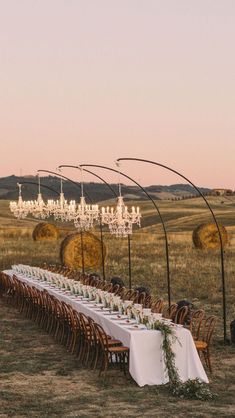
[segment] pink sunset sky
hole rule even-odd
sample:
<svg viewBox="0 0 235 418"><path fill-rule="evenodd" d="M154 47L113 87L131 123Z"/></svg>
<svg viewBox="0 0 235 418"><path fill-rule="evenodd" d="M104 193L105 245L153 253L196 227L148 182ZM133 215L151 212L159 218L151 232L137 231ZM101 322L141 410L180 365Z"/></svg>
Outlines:
<svg viewBox="0 0 235 418"><path fill-rule="evenodd" d="M234 174L235 150L235 0L107 0L0 0L0 139L1 155L0 176L27 174L35 174L37 168L54 170L58 164L98 163L111 166L117 157L138 157L157 161L179 170L200 186L235 188ZM177 183L183 181L163 170L138 163L122 163L122 170L133 176L144 185ZM70 170L66 170L67 175L78 175ZM116 180L106 173L106 179Z"/></svg>

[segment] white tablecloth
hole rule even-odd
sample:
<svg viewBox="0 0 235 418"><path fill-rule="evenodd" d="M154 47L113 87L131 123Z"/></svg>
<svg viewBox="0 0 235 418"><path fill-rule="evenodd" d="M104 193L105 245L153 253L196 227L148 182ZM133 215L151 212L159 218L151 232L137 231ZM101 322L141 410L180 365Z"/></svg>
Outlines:
<svg viewBox="0 0 235 418"><path fill-rule="evenodd" d="M17 273L17 278L24 282L41 290L45 289L60 300L70 304L76 311L81 312L92 318L103 327L108 334L120 340L126 346L130 348L130 358L129 371L132 377L139 386L166 384L169 380L165 368L162 349L161 347L162 341L162 336L160 331L148 330L134 330L126 325L122 325L119 321L110 319L110 316L101 311L99 311L90 303L86 303L79 301L76 297L49 286L48 284L29 277L25 277ZM177 339L172 346L175 353L175 360L178 370L180 379L184 382L189 379L193 379L198 378L202 381L208 383L208 379L205 372L199 357L190 331L184 328L176 328L175 332ZM11 275L15 272L9 270L4 272Z"/></svg>

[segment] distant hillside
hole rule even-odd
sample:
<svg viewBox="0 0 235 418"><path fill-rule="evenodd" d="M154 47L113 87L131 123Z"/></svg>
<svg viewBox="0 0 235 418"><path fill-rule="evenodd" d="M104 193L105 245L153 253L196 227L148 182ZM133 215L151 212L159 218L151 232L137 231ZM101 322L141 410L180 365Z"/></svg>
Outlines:
<svg viewBox="0 0 235 418"><path fill-rule="evenodd" d="M23 184L22 191L23 198L27 200L36 198L38 192L37 183L37 177L31 176L26 176L20 177L12 175L4 178L0 178L0 199L17 199L18 193L17 183ZM156 200L168 199L171 200L196 196L197 194L191 185L185 184L175 184L170 186L152 185L145 188L148 193ZM95 202L112 199L114 196L110 189L104 184L91 182L89 183L84 183L84 190L87 197L90 196L91 200ZM46 199L51 198L56 198L57 194L46 188L49 187L60 193L60 178L53 176L41 177L41 192ZM135 199L146 199L145 194L136 186L122 185L122 192L126 199L134 200ZM68 181L63 181L63 188L67 199L77 199L80 195L79 183L75 184ZM211 190L207 188L199 188L205 194L210 194ZM109 184L116 192L118 194L118 184ZM32 184L35 181L36 185Z"/></svg>

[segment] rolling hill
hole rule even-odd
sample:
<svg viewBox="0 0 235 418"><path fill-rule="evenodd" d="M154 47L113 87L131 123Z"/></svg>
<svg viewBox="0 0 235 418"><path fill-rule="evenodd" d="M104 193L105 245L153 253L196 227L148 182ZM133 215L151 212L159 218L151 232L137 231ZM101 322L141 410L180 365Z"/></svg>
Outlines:
<svg viewBox="0 0 235 418"><path fill-rule="evenodd" d="M13 175L4 178L0 178L0 199L4 199L13 200L17 199L18 193L17 183L23 183L22 192L24 199L35 199L37 195L37 177L33 176L24 176L20 177ZM154 185L145 187L146 191L156 200L174 200L196 196L197 193L190 184L175 184L170 186ZM95 202L108 200L114 198L113 194L105 184L101 183L90 182L84 184L84 188L87 198ZM52 198L56 198L57 194L60 190L60 181L58 177L53 176L41 177L42 192L45 199ZM136 186L122 185L122 192L125 198L129 200L139 200L146 199L146 195ZM77 185L65 180L63 183L63 188L67 199L75 199L77 200L80 195L79 182ZM210 194L211 190L207 188L199 188L205 194ZM111 184L111 187L118 193L118 184ZM54 189L55 192L49 190L48 187Z"/></svg>

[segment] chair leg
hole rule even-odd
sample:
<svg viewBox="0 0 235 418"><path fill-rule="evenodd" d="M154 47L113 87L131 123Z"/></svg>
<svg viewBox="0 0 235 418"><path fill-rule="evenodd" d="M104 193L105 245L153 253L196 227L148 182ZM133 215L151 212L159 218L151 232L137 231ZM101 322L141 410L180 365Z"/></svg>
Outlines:
<svg viewBox="0 0 235 418"><path fill-rule="evenodd" d="M206 353L207 361L210 373L212 374L212 369L210 357L210 353L208 349Z"/></svg>
<svg viewBox="0 0 235 418"><path fill-rule="evenodd" d="M103 372L105 360L105 355L103 352L101 358L101 363L99 372L99 376L101 376L102 371Z"/></svg>
<svg viewBox="0 0 235 418"><path fill-rule="evenodd" d="M103 376L105 381L106 375L106 374L108 367L109 359L108 361L108 357L109 356L105 355L104 360L104 375Z"/></svg>
<svg viewBox="0 0 235 418"><path fill-rule="evenodd" d="M98 345L96 345L95 350L95 356L93 370L95 370L97 366L99 355L99 349Z"/></svg>

